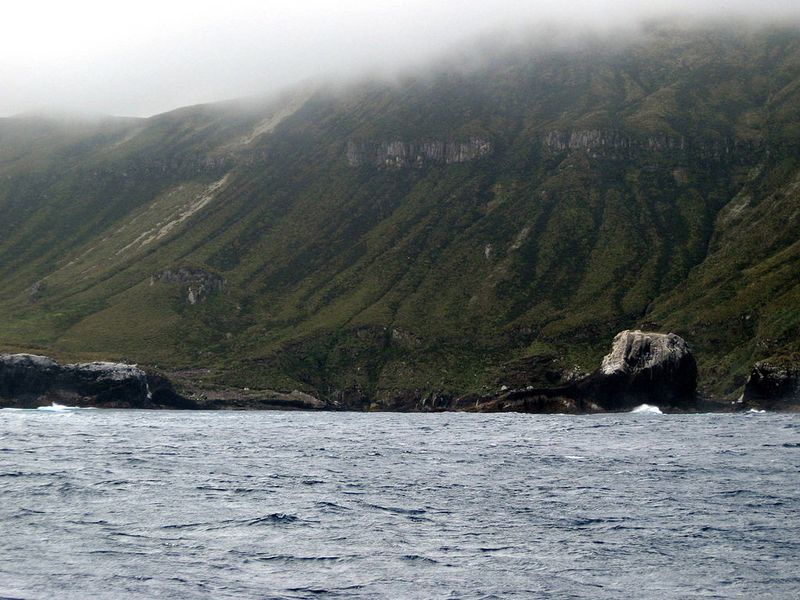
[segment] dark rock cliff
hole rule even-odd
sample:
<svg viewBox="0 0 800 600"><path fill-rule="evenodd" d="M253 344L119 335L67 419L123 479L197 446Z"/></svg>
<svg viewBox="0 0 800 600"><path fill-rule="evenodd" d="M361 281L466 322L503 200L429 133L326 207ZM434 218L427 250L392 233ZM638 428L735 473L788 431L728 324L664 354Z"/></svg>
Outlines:
<svg viewBox="0 0 800 600"><path fill-rule="evenodd" d="M157 409L199 409L208 410L225 409L242 410L265 409L296 410L316 410L330 408L325 402L297 390L287 393L273 391L226 388L200 391L188 389L178 393L170 380L160 373L146 372L135 365L121 363L97 362L62 365L50 358L31 354L0 354L0 407L35 408L53 403L83 407Z"/></svg>
<svg viewBox="0 0 800 600"><path fill-rule="evenodd" d="M0 359L0 406L35 407L48 405L53 402L79 406L99 406L111 408L154 408L163 407L182 408L187 407L184 400L176 394L167 380L159 376L149 375L135 365L105 362L97 362L61 365L54 360L47 357L28 354L1 354Z"/></svg>
<svg viewBox="0 0 800 600"><path fill-rule="evenodd" d="M748 379L739 405L745 409L749 408L763 410L783 410L800 411L800 367L796 366L778 365L767 362L760 362L755 365Z"/></svg>

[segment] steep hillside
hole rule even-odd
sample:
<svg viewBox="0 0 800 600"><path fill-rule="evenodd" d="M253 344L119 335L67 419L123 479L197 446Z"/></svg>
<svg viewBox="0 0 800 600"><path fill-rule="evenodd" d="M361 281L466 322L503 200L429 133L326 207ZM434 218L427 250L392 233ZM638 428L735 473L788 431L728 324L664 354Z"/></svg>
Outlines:
<svg viewBox="0 0 800 600"><path fill-rule="evenodd" d="M701 381L708 393L736 395L755 359L796 360L800 344L800 32L794 29L654 28L629 40L594 40L549 50L541 45L505 47L467 67L444 63L425 76L335 88L301 89L273 99L193 107L143 120L56 121L32 117L0 120L0 310L0 347L44 351L60 357L121 359L161 367L192 387L220 385L306 391L359 404L438 392L460 394L507 385L554 384L595 366L616 331L642 324L675 331L687 339L700 359Z"/></svg>

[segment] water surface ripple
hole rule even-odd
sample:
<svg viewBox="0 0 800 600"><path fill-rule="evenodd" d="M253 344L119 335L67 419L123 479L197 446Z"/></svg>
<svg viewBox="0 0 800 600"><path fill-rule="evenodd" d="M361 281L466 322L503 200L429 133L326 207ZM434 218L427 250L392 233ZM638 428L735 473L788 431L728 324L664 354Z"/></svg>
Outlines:
<svg viewBox="0 0 800 600"><path fill-rule="evenodd" d="M546 598L795 598L800 596L800 417L768 414L662 416L650 414L575 416L246 412L44 411L1 410L0 415L0 598Z"/></svg>

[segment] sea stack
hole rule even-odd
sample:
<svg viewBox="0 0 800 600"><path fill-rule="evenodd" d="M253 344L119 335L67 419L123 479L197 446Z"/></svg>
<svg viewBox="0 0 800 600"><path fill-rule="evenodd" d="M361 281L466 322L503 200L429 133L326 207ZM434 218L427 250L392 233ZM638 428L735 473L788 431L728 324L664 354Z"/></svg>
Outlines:
<svg viewBox="0 0 800 600"><path fill-rule="evenodd" d="M645 403L663 408L690 409L696 405L697 371L696 361L684 339L673 333L644 332L637 330L625 330L615 335L610 353L603 358L601 368L590 377L591 394L598 403L608 410L624 410Z"/></svg>

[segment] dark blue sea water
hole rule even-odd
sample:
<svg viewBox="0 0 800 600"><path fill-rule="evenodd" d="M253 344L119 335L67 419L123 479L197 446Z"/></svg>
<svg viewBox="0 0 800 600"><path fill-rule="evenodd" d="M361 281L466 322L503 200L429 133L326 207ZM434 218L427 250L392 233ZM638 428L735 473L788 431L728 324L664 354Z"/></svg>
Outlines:
<svg viewBox="0 0 800 600"><path fill-rule="evenodd" d="M581 417L533 415L300 413L265 412L0 411L0 598L795 598L800 597L800 417L766 414L662 416L648 413Z"/></svg>

